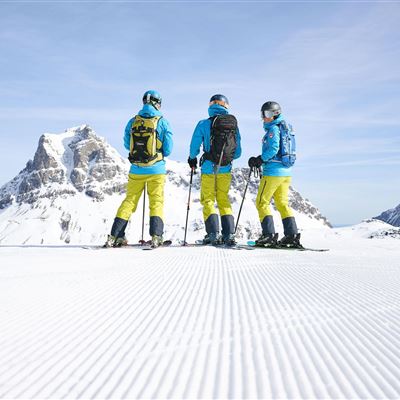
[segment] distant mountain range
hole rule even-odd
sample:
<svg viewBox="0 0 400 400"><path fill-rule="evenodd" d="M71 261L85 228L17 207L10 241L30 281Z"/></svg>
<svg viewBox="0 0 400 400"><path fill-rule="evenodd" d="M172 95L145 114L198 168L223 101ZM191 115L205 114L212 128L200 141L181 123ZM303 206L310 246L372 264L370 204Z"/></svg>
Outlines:
<svg viewBox="0 0 400 400"><path fill-rule="evenodd" d="M110 229L117 209L124 196L130 163L87 125L68 129L62 134L45 134L41 136L33 160L28 161L25 168L13 179L0 188L0 244L63 244L102 243ZM165 237L182 240L185 221L190 171L186 164L167 160L167 180L165 190ZM290 193L290 202L301 229L330 228L330 223L310 201L303 198L299 192L291 188ZM258 187L258 179L252 177L249 186L237 234L239 238L256 237L260 232L259 222L254 202ZM199 173L194 179L188 239L193 240L204 235L204 226L199 198ZM233 172L232 185L230 195L235 213L237 215L248 174L248 168L235 168ZM141 235L142 207L140 203L138 210L132 217L127 230L128 239L132 242L137 241ZM275 210L277 230L282 230L279 216ZM146 238L148 229L146 225Z"/></svg>

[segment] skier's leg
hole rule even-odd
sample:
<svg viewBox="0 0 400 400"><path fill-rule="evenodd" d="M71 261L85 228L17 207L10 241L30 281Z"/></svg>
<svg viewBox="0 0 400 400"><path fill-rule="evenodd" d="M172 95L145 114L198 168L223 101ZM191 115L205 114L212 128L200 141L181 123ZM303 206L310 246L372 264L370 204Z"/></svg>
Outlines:
<svg viewBox="0 0 400 400"><path fill-rule="evenodd" d="M129 174L126 197L122 202L118 210L115 218L111 235L115 237L123 237L125 234L125 230L129 219L133 212L136 210L138 202L143 191L145 182L142 175L133 174Z"/></svg>
<svg viewBox="0 0 400 400"><path fill-rule="evenodd" d="M289 189L291 181L291 177L280 177L281 183L277 189L274 195L275 205L281 216L283 224L285 236L298 234L298 232L293 212L289 205Z"/></svg>
<svg viewBox="0 0 400 400"><path fill-rule="evenodd" d="M282 219L293 216L293 212L289 205L288 201L289 193L289 189L291 181L291 176L287 177L274 177L278 182L276 190L273 197L275 202L275 205L280 214Z"/></svg>
<svg viewBox="0 0 400 400"><path fill-rule="evenodd" d="M281 184L276 191L274 195L275 204L281 216L284 230L284 236L279 242L280 245L289 246L300 246L300 233L299 235L295 217L293 216L293 212L288 203L289 189L291 181L291 177L281 177L282 181Z"/></svg>
<svg viewBox="0 0 400 400"><path fill-rule="evenodd" d="M257 245L264 246L274 246L277 244L278 236L275 232L274 222L273 217L271 210L270 205L271 200L277 188L277 183L273 177L269 176L263 176L260 182L258 193L256 199L256 204L262 229L262 233L260 237L256 240Z"/></svg>
<svg viewBox="0 0 400 400"><path fill-rule="evenodd" d="M221 223L223 240L226 242L233 240L233 236L235 227L234 220L231 203L229 197L229 192L232 178L231 173L222 173L217 175L217 190L216 199L219 211L221 218Z"/></svg>
<svg viewBox="0 0 400 400"><path fill-rule="evenodd" d="M275 177L267 176L263 176L260 182L258 192L256 199L256 207L258 211L259 217L263 232L263 234L274 234L275 232L272 213L271 211L270 204L272 198L280 183L276 181Z"/></svg>
<svg viewBox="0 0 400 400"><path fill-rule="evenodd" d="M214 204L215 202L215 182L213 174L202 174L201 179L201 188L200 201L203 207L203 216L205 223L206 232L207 234L205 240L207 241L209 237L211 241L216 241L219 231L219 223L218 216L216 212Z"/></svg>
<svg viewBox="0 0 400 400"><path fill-rule="evenodd" d="M163 233L164 229L163 214L164 206L164 194L165 178L165 174L157 174L153 175L147 175L147 191L149 199L150 219L150 227L149 232L151 237L156 236L162 238Z"/></svg>

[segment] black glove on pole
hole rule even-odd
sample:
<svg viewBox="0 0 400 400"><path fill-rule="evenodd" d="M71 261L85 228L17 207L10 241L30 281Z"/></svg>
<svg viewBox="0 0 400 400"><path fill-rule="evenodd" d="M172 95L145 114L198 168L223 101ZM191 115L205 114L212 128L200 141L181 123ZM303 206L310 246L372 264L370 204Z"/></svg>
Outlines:
<svg viewBox="0 0 400 400"><path fill-rule="evenodd" d="M188 223L188 219L190 207L191 192L193 177L195 167L191 167L191 171L189 189L189 193L188 197L187 210L185 228L184 239L183 246L185 246L187 245L186 241L187 229ZM197 159L195 159L196 161L196 166L197 164ZM190 161L190 158L189 159Z"/></svg>
<svg viewBox="0 0 400 400"><path fill-rule="evenodd" d="M197 158L193 158L193 159L189 157L188 159L188 163L191 169L197 169Z"/></svg>
<svg viewBox="0 0 400 400"><path fill-rule="evenodd" d="M257 168L257 169L261 167L263 163L261 156L257 156L259 157L250 157L248 161L248 164L250 168Z"/></svg>

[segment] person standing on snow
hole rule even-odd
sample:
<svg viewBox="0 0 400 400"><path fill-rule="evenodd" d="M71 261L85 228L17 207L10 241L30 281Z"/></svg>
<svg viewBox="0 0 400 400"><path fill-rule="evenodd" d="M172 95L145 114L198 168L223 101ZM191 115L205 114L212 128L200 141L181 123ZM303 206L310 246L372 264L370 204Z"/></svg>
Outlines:
<svg viewBox="0 0 400 400"><path fill-rule="evenodd" d="M257 157L252 157L247 161L250 168L254 167L257 168L263 167L263 174L260 184L256 200L256 204L262 228L262 234L256 241L256 245L263 246L274 246L278 245L292 247L300 246L300 237L292 210L289 206L288 201L289 187L291 183L292 168L295 158L295 154L288 154L281 150L291 142L294 147L294 137L292 133L291 126L285 122L281 112L281 108L279 104L273 101L268 101L262 105L261 111L261 115L265 132L262 143L262 154ZM275 232L273 217L270 208L270 203L272 198L274 198L275 205L281 216L284 230L284 237L278 242L278 236ZM285 139L289 136L282 137L284 131L286 135L291 135L289 140Z"/></svg>
<svg viewBox="0 0 400 400"><path fill-rule="evenodd" d="M164 225L163 218L165 177L166 171L164 157L170 155L173 145L171 127L160 111L162 98L157 91L149 90L143 94L143 107L136 116L129 121L125 129L124 140L124 146L130 152L128 157L132 165L130 169L126 195L117 212L111 231L104 246L109 247L119 247L127 244L125 230L131 215L136 209L142 193L146 186L149 198L150 218L150 233L153 247L163 244L163 235Z"/></svg>
<svg viewBox="0 0 400 400"><path fill-rule="evenodd" d="M203 207L203 215L205 223L206 235L203 240L203 244L218 244L235 245L234 233L235 227L231 204L228 196L231 180L232 161L240 157L241 153L240 133L237 124L236 118L228 113L229 103L225 95L217 94L210 98L208 113L210 118L199 121L194 131L190 146L190 154L188 160L189 166L193 169L197 169L197 157L202 146L204 153L200 159L201 173L201 203ZM219 236L219 219L215 209L216 200L221 218L222 237Z"/></svg>

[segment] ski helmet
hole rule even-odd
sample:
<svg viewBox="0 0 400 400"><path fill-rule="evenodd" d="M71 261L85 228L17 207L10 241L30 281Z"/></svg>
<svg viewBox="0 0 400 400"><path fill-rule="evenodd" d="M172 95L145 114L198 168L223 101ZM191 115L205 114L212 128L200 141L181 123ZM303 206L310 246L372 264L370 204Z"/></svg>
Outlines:
<svg viewBox="0 0 400 400"><path fill-rule="evenodd" d="M150 104L154 106L155 108L159 109L161 106L162 99L160 94L157 91L153 90L149 90L145 92L143 96L143 104Z"/></svg>
<svg viewBox="0 0 400 400"><path fill-rule="evenodd" d="M264 103L261 108L261 118L269 118L276 117L281 114L281 109L280 105L276 102L272 101L267 101L269 102Z"/></svg>
<svg viewBox="0 0 400 400"><path fill-rule="evenodd" d="M229 108L229 102L226 96L225 96L221 94L216 94L211 97L209 103L210 107L213 104L218 104L224 107L225 108Z"/></svg>

